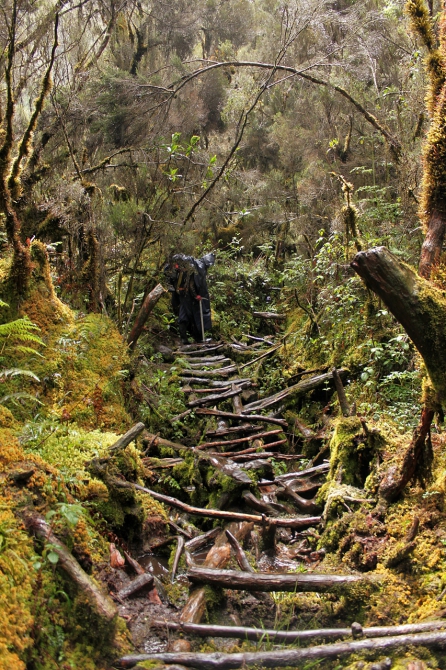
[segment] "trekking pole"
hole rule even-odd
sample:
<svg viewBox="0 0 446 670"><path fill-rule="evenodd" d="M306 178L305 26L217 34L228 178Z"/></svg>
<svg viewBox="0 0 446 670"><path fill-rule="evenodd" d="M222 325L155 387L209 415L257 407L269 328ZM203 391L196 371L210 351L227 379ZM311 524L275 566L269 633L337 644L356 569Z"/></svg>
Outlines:
<svg viewBox="0 0 446 670"><path fill-rule="evenodd" d="M205 339L204 323L203 314L202 300L201 297L199 301L200 311L201 326L202 332L202 340L204 343Z"/></svg>

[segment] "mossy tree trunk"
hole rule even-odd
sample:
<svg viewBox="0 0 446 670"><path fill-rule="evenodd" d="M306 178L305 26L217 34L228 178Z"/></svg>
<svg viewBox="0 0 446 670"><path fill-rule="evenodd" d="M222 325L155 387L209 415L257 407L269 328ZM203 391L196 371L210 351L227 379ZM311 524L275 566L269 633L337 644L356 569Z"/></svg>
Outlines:
<svg viewBox="0 0 446 670"><path fill-rule="evenodd" d="M438 33L434 21L424 0L406 0L406 11L410 18L412 30L418 35L427 51L425 65L429 81L427 89L426 102L431 120L431 125L424 145L423 156L423 177L419 213L426 234L420 255L419 272L422 277L429 278L434 268L439 266L446 229L446 61L446 11L442 13Z"/></svg>
<svg viewBox="0 0 446 670"><path fill-rule="evenodd" d="M398 321L404 328L422 357L440 403L446 403L446 301L442 292L434 287L431 283L419 276L407 265L403 263L384 247L378 247L365 251L359 252L354 258L351 265L367 286L379 296Z"/></svg>
<svg viewBox="0 0 446 670"><path fill-rule="evenodd" d="M21 241L21 224L15 205L21 194L21 176L28 162L32 146L32 139L47 96L51 88L51 76L58 44L58 33L59 13L54 11L54 36L47 67L41 83L39 94L34 103L34 108L26 128L17 142L14 137L14 121L16 106L14 83L14 75L17 47L16 41L19 28L19 9L17 0L13 0L10 10L10 14L7 18L8 40L5 60L4 75L6 94L5 116L0 117L0 136L3 140L0 146L0 211L5 217L7 237L13 251L13 262L11 270L11 279L19 298L25 293L31 276L32 268L29 246Z"/></svg>
<svg viewBox="0 0 446 670"><path fill-rule="evenodd" d="M407 265L398 260L390 251L383 247L380 247L358 253L352 262L352 266L370 288L380 297L391 312L404 328L422 357L436 394L424 407L418 427L415 429L412 441L404 457L400 468L391 467L380 482L380 496L388 501L395 500L410 481L416 478L422 482L431 461L430 427L436 410L446 403L446 301L442 292L435 288L425 279L419 276Z"/></svg>

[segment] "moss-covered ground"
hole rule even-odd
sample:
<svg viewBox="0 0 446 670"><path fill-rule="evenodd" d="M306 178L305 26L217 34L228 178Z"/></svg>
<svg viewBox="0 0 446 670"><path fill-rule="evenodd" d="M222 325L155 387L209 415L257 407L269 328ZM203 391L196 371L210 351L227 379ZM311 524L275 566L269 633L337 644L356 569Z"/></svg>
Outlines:
<svg viewBox="0 0 446 670"><path fill-rule="evenodd" d="M19 308L10 297L6 280L0 289L2 323L28 315L41 341L19 350L2 342L1 368L33 372L5 377L0 410L0 612L0 669L35 670L104 668L148 634L145 628L133 628L133 642L124 619L104 623L58 565L50 545L28 535L23 520L28 513L44 517L83 567L107 592L118 582L110 565L109 542L138 553L168 539L167 509L148 495L112 485L121 477L199 506L240 508L242 485L213 467L200 453L156 444L155 435L192 447L201 442L206 431L217 428L215 418L191 413L172 422L187 409L187 399L180 385L181 371L189 364L180 358L168 363L156 347L161 342L176 346L175 333L165 316L170 309L166 299L160 302L136 351L132 355L112 320L105 315L74 312L56 297L44 251L38 244L31 247L35 268L29 295ZM356 403L356 416L342 417L332 385L287 400L289 450L305 454L302 467L316 459L330 459L329 474L316 499L323 508L323 523L307 538L317 562L294 559L290 533L277 534L277 560L287 560L288 569L373 575L373 582L344 594L274 594L275 614L241 594L209 593L207 617L211 622L236 620L253 625L268 623L282 629L345 626L356 620L365 625L393 625L442 617L446 611L445 437L439 428L432 432L433 470L423 487L412 482L397 503L385 504L379 498L379 479L392 465L399 468L419 412L423 372L418 358L401 329L353 276L327 276L316 303L303 311L293 295L305 268L296 261L274 274L267 265L244 263L235 278L231 259L214 269L209 281L226 293L214 301L215 337L249 343L248 332L284 339L278 351L247 369L261 398L309 375L341 366L349 370L345 389L350 404ZM393 668L408 670L412 667L445 668L446 662L440 652L420 649L392 653ZM144 420L148 432L113 457L108 449L136 420ZM251 310L264 308L265 285L274 298L267 305L287 315L284 328L254 319ZM324 668L369 668L381 658L372 654L310 666ZM187 586L180 580L171 585L165 581L165 600L182 605L187 597ZM213 521L179 515L175 520L185 530L210 530ZM194 650L222 648L220 641L193 641ZM256 542L246 545L248 560L257 567ZM225 650L254 649L256 644L231 642ZM160 548L172 565L176 543ZM160 459L181 457L182 461L164 470ZM293 466L278 460L272 464L276 475ZM252 474L251 491L259 497L258 474ZM330 249L317 262L330 268ZM7 277L7 260L1 259L0 276ZM268 288L281 282L280 294ZM222 409L233 410L230 400ZM143 620L143 605L137 615ZM418 529L410 536L415 521Z"/></svg>

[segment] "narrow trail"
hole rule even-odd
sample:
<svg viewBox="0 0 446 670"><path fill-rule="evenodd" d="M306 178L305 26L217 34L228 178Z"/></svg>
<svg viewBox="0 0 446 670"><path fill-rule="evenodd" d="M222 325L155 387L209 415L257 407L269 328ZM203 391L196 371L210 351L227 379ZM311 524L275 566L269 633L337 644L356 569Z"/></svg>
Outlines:
<svg viewBox="0 0 446 670"><path fill-rule="evenodd" d="M379 575L317 569L325 557L325 550L317 546L324 529L323 510L316 497L330 470L326 434L321 437L322 448L310 462L297 450L301 444L283 416L287 398L322 387L330 380L341 401L343 391L340 379L348 373L344 369L311 376L314 371L302 372L306 377L270 396L258 398L257 382L251 367L278 351L284 342L251 337L252 344L246 345L236 341L183 346L173 353L189 409L170 421L177 421L193 413L215 419L210 427L208 422L194 447L175 443L156 435L149 435L150 445L170 447L179 454L174 458L143 459L161 472L183 462L193 451L195 468L204 462L207 467L233 481L232 495L220 495L216 504L200 508L184 502L185 495L175 498L129 482L116 483L122 487L133 487L167 505L170 510L171 527L177 534L171 569L163 577L183 589L183 599L179 602L164 593L162 584L155 579L156 588L149 593L151 607L149 612L142 597L132 611L130 624L137 653L117 660L114 667L133 667L144 660L198 667L236 668L254 664L259 667L301 666L307 659L329 659L365 650L391 649L401 646L446 642L442 621L414 625L365 628L353 621L339 620L337 627L313 630L281 630L284 624L276 607L277 595L283 592L325 594L336 599L357 587L369 593L381 582ZM261 645L256 652L226 653L231 638L256 641ZM300 646L302 642L341 640L350 640L284 651L280 646L277 652L263 649L262 642ZM219 653L207 654L195 651L206 636ZM218 519L220 525L200 534L200 517L206 521ZM203 622L206 612L211 614L214 626ZM121 615L130 608L126 599L121 605ZM188 526L189 514L195 518L196 527ZM359 498L352 501L360 504L374 501Z"/></svg>

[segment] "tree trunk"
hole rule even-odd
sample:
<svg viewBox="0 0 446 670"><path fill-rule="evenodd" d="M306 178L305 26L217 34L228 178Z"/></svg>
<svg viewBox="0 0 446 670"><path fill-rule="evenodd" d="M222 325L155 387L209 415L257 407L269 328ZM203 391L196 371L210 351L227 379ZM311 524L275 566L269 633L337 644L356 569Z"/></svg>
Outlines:
<svg viewBox="0 0 446 670"><path fill-rule="evenodd" d="M162 295L165 291L161 284L158 284L146 297L135 320L131 331L128 337L127 341L131 349L133 350L143 330L145 324L149 315Z"/></svg>
<svg viewBox="0 0 446 670"><path fill-rule="evenodd" d="M446 300L441 292L424 279L420 277L407 265L399 260L383 246L357 253L351 265L368 286L372 290L380 297L391 312L404 328L422 357L437 394L440 402L446 400Z"/></svg>

